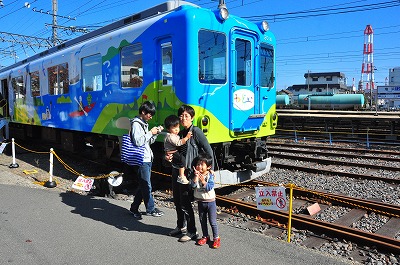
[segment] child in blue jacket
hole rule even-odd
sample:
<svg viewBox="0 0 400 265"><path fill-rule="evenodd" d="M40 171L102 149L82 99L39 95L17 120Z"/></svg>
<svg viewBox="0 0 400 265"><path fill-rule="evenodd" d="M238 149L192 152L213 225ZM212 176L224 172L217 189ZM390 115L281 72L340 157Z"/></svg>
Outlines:
<svg viewBox="0 0 400 265"><path fill-rule="evenodd" d="M200 154L193 162L194 168L194 176L192 180L191 179L191 184L194 189L194 197L198 204L198 211L203 235L204 236L197 241L197 245L204 245L210 242L210 237L208 231L207 218L208 216L213 235L213 248L220 248L220 238L218 234L217 217L216 196L214 188L214 174L210 171L213 163L213 160L211 156L207 154Z"/></svg>

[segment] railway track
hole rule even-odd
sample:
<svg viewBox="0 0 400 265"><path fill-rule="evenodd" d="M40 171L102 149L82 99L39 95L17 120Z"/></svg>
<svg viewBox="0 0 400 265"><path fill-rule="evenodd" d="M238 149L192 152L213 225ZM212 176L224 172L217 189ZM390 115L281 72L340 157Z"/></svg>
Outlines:
<svg viewBox="0 0 400 265"><path fill-rule="evenodd" d="M346 148L308 144L304 145L294 144L268 143L270 154L273 158L272 171L259 179L267 180L271 177L279 182L254 182L246 184L253 185L277 185L276 183L304 182L312 186L320 187L316 190L303 188L295 188L294 193L295 199L293 205L295 240L306 246L321 250L328 249L335 253L364 263L367 256L372 256L376 253L392 253L382 259L392 259L396 262L386 264L398 264L393 255L398 255L400 250L399 240L400 236L399 201L395 204L383 202L396 200L396 193L399 189L397 176L399 171L399 152L388 150L373 150L357 148ZM255 189L246 189L242 192L234 192L233 195L219 197L220 205L229 212L236 213L241 212L241 216L251 216L249 224L242 224L245 228L265 233L286 240L285 227L288 222L288 212L264 211L257 210L255 203ZM306 211L308 207L317 202L321 210L312 216ZM353 187L363 186L356 192L346 193ZM343 254L342 248L351 249L350 253ZM338 183L325 188L326 183ZM339 184L339 191L332 187ZM372 191L376 188L382 192ZM371 199L360 198L367 196ZM377 163L384 160L384 164ZM394 194L392 199L387 198ZM270 230L264 227L271 226ZM277 160L285 161L283 164ZM369 187L363 185L370 183ZM316 184L311 184L315 180ZM342 194L352 194L347 196ZM355 162L351 160L360 160ZM304 177L303 181L299 180Z"/></svg>
<svg viewBox="0 0 400 265"><path fill-rule="evenodd" d="M394 206L389 204L373 201L354 198L317 191L303 189L294 187L293 194L295 198L293 205L292 226L297 230L303 229L307 230L308 237L301 244L309 247L318 248L322 246L325 242L344 239L356 243L360 246L367 246L378 249L383 252L400 253L400 241L393 237L400 232L400 206ZM239 211L243 214L254 217L251 219L255 222L267 224L275 229L280 228L287 228L289 217L288 211L270 211L257 209L255 201L255 192L254 188L250 188L243 191L234 193L233 195L218 195L217 200L218 205L225 208L227 212L234 213ZM295 213L300 209L311 203L319 203L322 212L323 211L334 206L348 207L352 208L348 212L332 222L323 221L304 213ZM379 228L374 234L370 232L351 227L357 221L365 217L365 215L372 212L387 216L391 219ZM277 184L268 182L258 181L252 181L248 186L277 186ZM276 235L276 231L273 229L271 233ZM268 230L263 233L269 234Z"/></svg>
<svg viewBox="0 0 400 265"><path fill-rule="evenodd" d="M278 115L285 121L291 121L292 123L281 123L281 127L288 127L298 121L302 120L304 122L296 124L303 126L306 125L311 125L321 127L331 127L350 128L364 130L367 128L382 132L381 128L385 131L391 129L397 129L398 122L396 123L400 117L400 112L389 112L381 111L377 112L365 111L350 111L328 110L304 110L282 109L278 109ZM383 126L391 123L394 122L393 126ZM339 115L341 119L337 119ZM314 122L318 120L318 124Z"/></svg>
<svg viewBox="0 0 400 265"><path fill-rule="evenodd" d="M278 144L273 147L269 147L269 153L273 158L273 167L283 168L293 170L297 170L305 172L333 175L337 175L346 177L367 179L381 181L396 184L400 184L400 155L394 151L382 151L384 150L370 151L367 155L365 150L354 148L343 148L345 149L336 148L333 150L324 149L319 146L315 146L309 145L305 146L293 145L280 145ZM388 178L383 175L390 175ZM387 174L389 172L394 174Z"/></svg>
<svg viewBox="0 0 400 265"><path fill-rule="evenodd" d="M374 146L383 145L391 147L398 147L400 142L400 121L398 112L383 112L347 111L287 110L278 110L279 120L278 127L276 133L271 139L291 139L296 141L310 140L333 143L364 143L369 149L372 144Z"/></svg>
<svg viewBox="0 0 400 265"><path fill-rule="evenodd" d="M329 145L314 145L310 143L306 144L285 143L283 142L279 143L270 141L268 144L268 150L273 151L291 151L296 150L296 153L315 154L321 153L325 156L339 156L351 158L378 159L383 159L391 161L400 162L400 150L382 150L374 149L374 150L362 148L352 148L340 147Z"/></svg>

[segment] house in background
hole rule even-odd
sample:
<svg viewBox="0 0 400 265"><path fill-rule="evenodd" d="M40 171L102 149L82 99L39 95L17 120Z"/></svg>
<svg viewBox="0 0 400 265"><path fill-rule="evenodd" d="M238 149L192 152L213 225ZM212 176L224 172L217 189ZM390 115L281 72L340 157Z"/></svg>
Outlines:
<svg viewBox="0 0 400 265"><path fill-rule="evenodd" d="M353 92L351 88L347 86L346 81L345 74L341 72L331 72L313 73L309 72L304 74L305 80L305 84L297 85L293 85L286 89L294 95L292 96L297 96L301 94L321 94L319 95L328 94L347 94Z"/></svg>
<svg viewBox="0 0 400 265"><path fill-rule="evenodd" d="M377 86L377 104L378 108L382 109L391 110L400 110L400 67L396 67L389 70L389 84L382 86Z"/></svg>

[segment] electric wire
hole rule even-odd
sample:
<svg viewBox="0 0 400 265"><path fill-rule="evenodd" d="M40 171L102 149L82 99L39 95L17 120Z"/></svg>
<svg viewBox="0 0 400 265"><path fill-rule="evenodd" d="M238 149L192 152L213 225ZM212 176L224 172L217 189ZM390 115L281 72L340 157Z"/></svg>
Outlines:
<svg viewBox="0 0 400 265"><path fill-rule="evenodd" d="M400 1L385 1L376 3L359 5L358 3L367 1L354 1L345 3L291 12L283 12L272 14L243 16L253 21L261 18L270 17L275 19L272 23L298 19L310 18L314 18L322 16L328 16L357 12L372 11L386 8L399 7ZM99 10L106 11L114 8L118 6L132 5L136 0L126 2L121 0L110 3L104 1L94 2L89 0L82 2L74 2L75 4L68 3L75 8L66 14L79 18L87 17L94 13L99 12ZM348 38L360 38L362 32L354 31L314 35L312 36L303 36L302 39L296 38L283 38L278 42L278 46L311 42L321 42L334 40L338 34L342 34ZM335 51L335 60L354 62L361 62L362 56L359 50L358 52L361 59L357 59L357 55L352 53L352 51L346 51L351 54L346 56L345 52ZM252 6L262 0L251 1L237 0L226 1L227 6L231 9L235 9ZM25 53L22 48L15 45L0 47L0 60L8 59L8 56L3 54L8 51L13 51L23 59L20 53ZM216 9L218 1L194 0L190 2L203 7ZM100 27L123 17L113 18L104 21L92 23L85 23L85 28L95 28ZM295 55L290 55L290 65L294 66L299 65L306 55L305 54ZM50 34L52 28L44 28L34 33L34 36L42 37ZM327 53L321 53L307 58L311 64L319 58L326 58ZM377 48L375 51L375 60L379 56L385 56L389 54L388 50L392 48L385 48L380 55ZM397 36L398 31L394 31L375 33L376 36L383 35ZM285 55L277 56L277 66L283 66L285 62ZM0 20L9 15L20 11L25 7L21 7L2 16L0 15ZM59 25L65 25L70 22L60 19ZM385 28L398 28L398 25L393 25ZM11 5L17 3L17 0L6 4ZM79 33L73 33L67 38L70 38ZM34 0L31 4L36 2L37 5L42 4ZM18 20L14 25L21 25ZM34 16L31 16L29 21L32 21ZM393 53L395 58L398 53ZM328 54L330 59L334 58ZM17 27L22 29L22 26ZM41 51L38 48L37 52ZM67 32L63 32L61 35Z"/></svg>

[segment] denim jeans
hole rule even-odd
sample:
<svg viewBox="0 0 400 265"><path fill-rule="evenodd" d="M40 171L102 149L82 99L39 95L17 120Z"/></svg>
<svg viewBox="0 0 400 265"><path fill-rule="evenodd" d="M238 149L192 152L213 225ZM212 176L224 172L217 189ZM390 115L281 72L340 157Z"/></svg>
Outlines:
<svg viewBox="0 0 400 265"><path fill-rule="evenodd" d="M217 238L219 235L218 236L217 216L217 212L216 201L208 202L206 202L198 201L198 207L199 217L201 225L203 236L204 237L210 236L209 235L208 231L207 216L211 227L213 235L213 239Z"/></svg>
<svg viewBox="0 0 400 265"><path fill-rule="evenodd" d="M146 213L151 213L155 208L154 203L154 199L152 193L152 187L150 178L151 174L152 162L144 162L142 166L133 166L133 170L137 177L138 183L138 187L134 199L133 203L131 205L131 210L134 212L138 212L139 207L143 199L146 209Z"/></svg>

